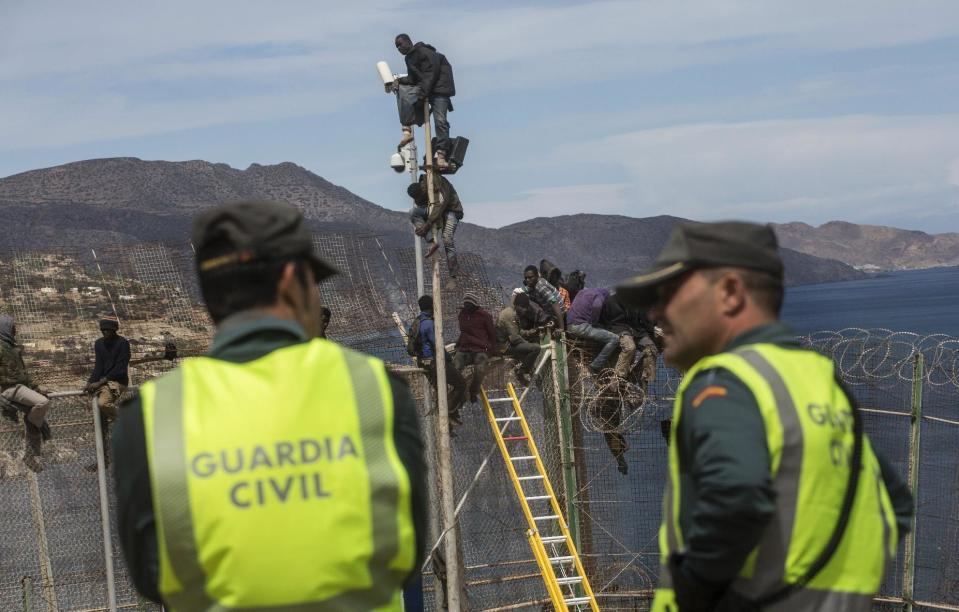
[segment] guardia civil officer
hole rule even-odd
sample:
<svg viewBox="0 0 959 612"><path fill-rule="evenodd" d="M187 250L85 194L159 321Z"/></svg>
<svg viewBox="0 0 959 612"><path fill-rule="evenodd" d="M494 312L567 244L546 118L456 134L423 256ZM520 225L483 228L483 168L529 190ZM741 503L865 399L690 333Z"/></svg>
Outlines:
<svg viewBox="0 0 959 612"><path fill-rule="evenodd" d="M422 561L426 519L425 471L414 403L404 383L386 372L383 362L317 337L321 308L316 283L336 272L313 253L311 236L301 215L291 205L245 202L213 208L196 217L193 234L200 288L217 330L208 356L185 359L177 369L142 386L137 397L121 409L114 436L115 471L120 540L133 582L142 595L173 610L399 610L401 584L413 578Z"/></svg>
<svg viewBox="0 0 959 612"><path fill-rule="evenodd" d="M783 300L783 265L770 227L738 222L678 224L650 272L627 280L618 288L619 296L638 306L652 307L651 316L665 333L664 361L686 372L675 401L669 453L669 470L660 535L661 562L660 583L653 605L655 611L759 610L796 611L868 610L901 537L909 527L913 500L900 478L872 449L852 398L836 379L832 360L801 347L794 334L777 319Z"/></svg>

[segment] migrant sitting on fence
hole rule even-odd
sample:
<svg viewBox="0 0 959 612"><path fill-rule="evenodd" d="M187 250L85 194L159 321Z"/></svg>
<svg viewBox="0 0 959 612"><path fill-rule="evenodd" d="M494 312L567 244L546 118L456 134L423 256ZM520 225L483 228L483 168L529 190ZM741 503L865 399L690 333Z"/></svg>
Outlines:
<svg viewBox="0 0 959 612"><path fill-rule="evenodd" d="M26 369L23 359L21 349L16 342L16 327L14 319L7 315L0 315L0 395L3 401L0 405L5 418L17 422L19 413L23 413L25 441L23 461L28 468L35 472L43 471L40 461L43 440L50 438L50 428L45 419L49 406L49 400L32 381Z"/></svg>
<svg viewBox="0 0 959 612"><path fill-rule="evenodd" d="M111 460L110 443L110 425L117 416L117 401L129 385L128 368L131 356L129 340L118 334L119 322L115 317L107 317L100 320L99 325L102 336L94 343L95 365L83 391L97 397L97 402L101 415L101 429L103 436L105 465L109 465ZM97 463L86 466L89 471L96 471Z"/></svg>
<svg viewBox="0 0 959 612"><path fill-rule="evenodd" d="M434 329L433 310L433 300L431 296L425 295L418 299L419 314L410 327L408 334L407 353L417 359L417 365L423 368L431 385L436 393L437 378L435 362L437 351ZM448 393L448 408L451 424L458 425L462 424L460 409L466 398L466 383L459 371L454 365L452 357L444 348L446 380L448 389L443 391Z"/></svg>
<svg viewBox="0 0 959 612"><path fill-rule="evenodd" d="M529 265L524 269L523 289L532 301L541 307L546 313L554 318L559 329L565 329L565 318L566 312L563 306L562 298L557 290L543 278L539 276L538 268L534 265Z"/></svg>
<svg viewBox="0 0 959 612"><path fill-rule="evenodd" d="M466 293L463 299L463 305L458 315L460 335L456 343L456 353L453 360L456 369L463 374L467 366L472 365L472 377L469 388L469 398L471 403L477 403L479 392L486 374L489 359L497 344L495 328L491 315L480 306L478 298L473 293Z"/></svg>

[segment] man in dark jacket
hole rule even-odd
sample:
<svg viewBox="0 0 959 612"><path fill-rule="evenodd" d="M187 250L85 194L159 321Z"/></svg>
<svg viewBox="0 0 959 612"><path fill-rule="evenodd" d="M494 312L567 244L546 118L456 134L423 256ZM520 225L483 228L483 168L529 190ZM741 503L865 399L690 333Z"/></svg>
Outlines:
<svg viewBox="0 0 959 612"><path fill-rule="evenodd" d="M0 394L4 400L2 407L4 417L14 422L18 422L18 412L24 412L25 443L24 464L35 473L43 470L39 460L43 438L49 438L50 430L44 418L49 408L49 399L35 386L26 370L20 347L16 344L16 327L14 319L8 315L0 315Z"/></svg>
<svg viewBox="0 0 959 612"><path fill-rule="evenodd" d="M129 384L128 367L131 355L129 341L118 333L119 323L117 319L109 317L101 320L99 324L102 335L94 344L95 365L84 391L90 394L96 394L101 417L101 430L103 435L105 463L110 464L110 425L117 415L117 402ZM96 470L95 463L86 468Z"/></svg>
<svg viewBox="0 0 959 612"><path fill-rule="evenodd" d="M459 313L459 321L460 335L457 341L454 362L455 367L462 374L467 366L473 365L473 374L469 389L470 401L475 404L478 400L478 394L486 373L489 358L496 346L496 332L491 314L480 307L479 301L476 295L468 292L464 295L462 308Z"/></svg>
<svg viewBox="0 0 959 612"><path fill-rule="evenodd" d="M407 192L414 202L409 214L417 235L424 237L430 246L424 257L429 258L437 251L438 245L434 239L431 231L434 226L438 224L442 233L444 248L447 258L450 277L456 278L458 271L458 264L455 249L454 237L458 223L464 216L462 203L454 187L444 176L434 173L434 186L437 196L433 212L429 214L429 201L426 174L421 175L419 181L408 186Z"/></svg>
<svg viewBox="0 0 959 612"><path fill-rule="evenodd" d="M372 364L372 359L315 339L319 326L319 296L315 284L334 271L311 250L311 239L300 214L290 205L246 202L207 209L193 224L200 288L217 330L205 362L220 368L229 363L238 374L257 362L266 365L292 351L312 347L311 359L322 352L348 377L355 367L341 356L357 356ZM161 558L184 562L184 555L166 555L164 526L170 526L166 512L156 511L191 507L191 498L165 498L163 478L180 477L181 471L150 469L165 458L148 451L147 441L166 434L150 426L151 400L138 393L121 407L114 434L114 464L118 534L133 583L142 595L159 604L170 590L161 574L169 570L182 577L176 566L161 568ZM353 402L373 411L380 403L379 392L391 395L392 419L387 432L409 482L407 492L398 498L386 491L366 502L367 510L357 511L356 520L362 523L370 503L388 512L397 502L410 505L415 539L415 568L406 578L413 583L424 558L428 505L422 444L414 401L405 382L388 372L383 389L368 390ZM262 438L257 450L280 448L286 438L302 426L303 438L322 439L321 422L289 417L294 409L305 415L311 406L318 413L344 409L319 393L282 396L285 386L305 386L309 372L293 372L285 382L276 376L276 369L260 378L265 391L251 406L274 416L275 425L248 435ZM385 557L358 540L352 550L337 549L324 540L314 524L297 542L295 531L286 530L286 540L280 542L275 523L270 529L269 539L294 567L318 547L326 547L324 554L348 562L368 555L370 571L390 593L397 573L387 565L411 562ZM307 609L350 608L350 603L289 604L289 582L279 582L253 606ZM212 563L204 562L199 583L226 557L237 559L259 544L254 533L249 539L223 540ZM292 516L306 511L295 506L312 502L315 513L323 514L346 493L342 491L321 501L288 491L269 503L284 503ZM203 503L223 503L220 524L228 530L230 520L242 520L244 513L263 511L262 506L244 509L209 489ZM305 469L288 457L257 465L254 477L273 484L285 479L276 470ZM288 580L315 581L317 598L328 597L329 585L354 579L347 575L305 577L302 572ZM250 569L250 576L276 560L247 557L236 564ZM195 541L187 545L202 556L199 546L220 535L197 532ZM193 496L196 487L205 486L216 478L192 481L186 496ZM235 607L250 608L248 592L232 591L234 597L248 597ZM212 437L227 426L213 421L206 429ZM363 570L355 580L359 590L369 580ZM202 406L228 410L211 397ZM324 470L337 470L344 462L324 462ZM185 375L182 380L184 394L195 382ZM226 606L215 600L208 606L221 609ZM220 575L232 577L238 570L227 570ZM364 441L362 457L371 456ZM183 581L187 588L196 588L196 579L191 583ZM360 433L366 439L375 427ZM160 397L156 386L151 398ZM381 472L373 482L383 482ZM364 479L362 487L373 489ZM221 387L220 393L234 392Z"/></svg>
<svg viewBox="0 0 959 612"><path fill-rule="evenodd" d="M408 74L399 80L399 85L416 85L420 87L425 98L429 100L435 126L436 148L434 152L437 168L442 171L449 167L448 159L450 148L448 113L454 110L450 99L455 95L455 86L451 66L445 56L437 51L433 46L420 42L414 44L408 34L399 34L395 39L395 47L405 58ZM405 135L400 147L408 142Z"/></svg>

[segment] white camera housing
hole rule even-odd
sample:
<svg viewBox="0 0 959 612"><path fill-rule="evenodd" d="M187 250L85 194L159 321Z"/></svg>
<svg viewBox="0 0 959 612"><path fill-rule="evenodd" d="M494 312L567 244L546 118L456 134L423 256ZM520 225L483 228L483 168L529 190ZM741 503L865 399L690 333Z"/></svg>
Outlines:
<svg viewBox="0 0 959 612"><path fill-rule="evenodd" d="M391 70L387 62L380 60L376 65L378 73L381 79L386 93L392 93L395 89L397 77Z"/></svg>
<svg viewBox="0 0 959 612"><path fill-rule="evenodd" d="M393 170L398 173L401 173L405 171L407 167L407 160L400 152L396 152L390 156L390 165Z"/></svg>

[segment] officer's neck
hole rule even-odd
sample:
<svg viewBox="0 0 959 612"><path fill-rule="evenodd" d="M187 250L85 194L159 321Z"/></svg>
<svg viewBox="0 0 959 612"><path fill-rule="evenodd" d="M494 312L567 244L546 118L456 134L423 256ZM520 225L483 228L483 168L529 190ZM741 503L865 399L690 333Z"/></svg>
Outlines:
<svg viewBox="0 0 959 612"><path fill-rule="evenodd" d="M716 348L716 353L720 352L737 338L742 335L757 328L773 324L778 322L778 317L770 313L754 308L744 310L736 316L728 319L720 338L721 341Z"/></svg>

